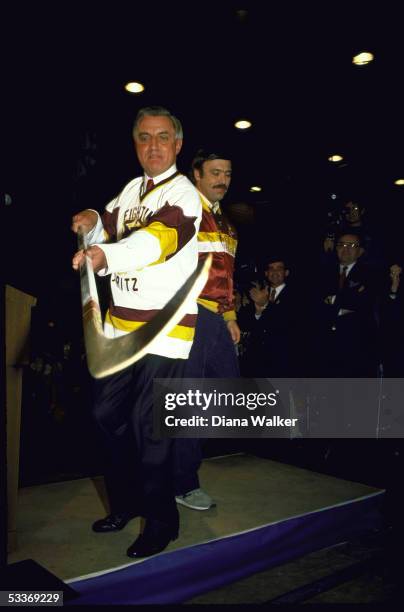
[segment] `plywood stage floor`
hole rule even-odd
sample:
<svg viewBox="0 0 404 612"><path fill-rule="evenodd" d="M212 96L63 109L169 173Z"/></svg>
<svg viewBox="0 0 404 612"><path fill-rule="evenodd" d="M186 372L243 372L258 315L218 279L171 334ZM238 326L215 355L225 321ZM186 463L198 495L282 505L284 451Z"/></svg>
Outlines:
<svg viewBox="0 0 404 612"><path fill-rule="evenodd" d="M208 459L204 461L200 471L201 484L217 502L217 506L207 511L196 511L180 506L181 526L180 537L167 548L167 552L220 538L354 500L376 493L378 489L266 459L241 454ZM126 549L138 535L140 519L134 519L122 532L106 534L94 534L91 529L92 522L106 514L105 494L102 476L22 488L19 492L18 523L18 549L9 555L8 563L31 558L64 581L134 564L126 556Z"/></svg>

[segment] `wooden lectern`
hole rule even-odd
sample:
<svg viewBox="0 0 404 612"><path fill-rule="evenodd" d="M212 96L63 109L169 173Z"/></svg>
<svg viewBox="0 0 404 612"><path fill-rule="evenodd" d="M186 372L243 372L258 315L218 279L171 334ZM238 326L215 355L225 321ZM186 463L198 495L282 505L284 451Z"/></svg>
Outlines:
<svg viewBox="0 0 404 612"><path fill-rule="evenodd" d="M10 286L6 285L6 388L7 452L7 494L8 516L8 553L17 547L17 507L19 472L20 431L21 421L22 375L22 366L29 363L29 339L31 323L31 309L36 303L36 298Z"/></svg>

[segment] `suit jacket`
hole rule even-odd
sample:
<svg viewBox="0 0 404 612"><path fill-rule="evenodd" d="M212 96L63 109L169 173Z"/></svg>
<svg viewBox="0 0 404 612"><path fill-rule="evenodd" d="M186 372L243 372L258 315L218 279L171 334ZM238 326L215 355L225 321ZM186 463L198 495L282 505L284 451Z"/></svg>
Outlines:
<svg viewBox="0 0 404 612"><path fill-rule="evenodd" d="M320 285L319 306L319 354L326 367L325 375L346 377L365 376L376 376L376 369L380 351L376 312L379 283L377 273L373 267L359 259L348 274L342 289L339 288L340 267L338 261L325 269ZM327 373L327 364L331 366ZM336 296L332 303L331 296Z"/></svg>
<svg viewBox="0 0 404 612"><path fill-rule="evenodd" d="M255 316L255 307L253 303L241 308L238 314L238 322L242 332L247 332L247 338L245 344L245 350L241 363L242 375L253 377L291 377L295 375L298 343L297 336L299 328L299 304L296 293L287 284L280 293L274 303L269 303L258 320Z"/></svg>

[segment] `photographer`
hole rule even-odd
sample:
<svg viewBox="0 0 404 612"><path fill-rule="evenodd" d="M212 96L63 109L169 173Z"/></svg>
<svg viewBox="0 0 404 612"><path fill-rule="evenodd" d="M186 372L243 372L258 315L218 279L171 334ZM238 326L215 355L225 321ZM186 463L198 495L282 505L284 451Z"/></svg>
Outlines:
<svg viewBox="0 0 404 612"><path fill-rule="evenodd" d="M323 241L323 254L325 255L324 262L328 261L331 256L336 256L336 236L339 235L353 233L360 237L361 243L364 249L364 260L375 267L380 270L384 264L384 249L380 237L376 237L375 229L371 227L365 215L367 210L363 204L363 198L353 193L349 193L341 197L341 207L329 213L329 223Z"/></svg>

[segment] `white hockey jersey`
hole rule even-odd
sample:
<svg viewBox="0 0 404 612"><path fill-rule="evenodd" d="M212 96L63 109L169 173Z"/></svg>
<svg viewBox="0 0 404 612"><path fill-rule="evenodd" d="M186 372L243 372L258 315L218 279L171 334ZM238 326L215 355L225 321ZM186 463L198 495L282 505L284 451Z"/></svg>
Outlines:
<svg viewBox="0 0 404 612"><path fill-rule="evenodd" d="M200 198L193 184L173 166L168 171L154 179L156 185L145 194L145 177L136 178L128 183L119 195L108 204L102 217L89 235L90 244L97 244L106 254L107 268L100 271L100 275L111 274L111 285L112 301L107 313L104 325L106 337L116 337L134 330L150 321L164 306L196 268L198 260L198 248L197 235L202 213ZM197 301L189 304L188 313L154 348L153 353L172 358L187 358L193 341L197 314Z"/></svg>

